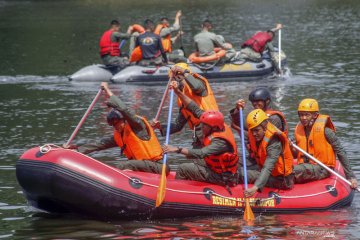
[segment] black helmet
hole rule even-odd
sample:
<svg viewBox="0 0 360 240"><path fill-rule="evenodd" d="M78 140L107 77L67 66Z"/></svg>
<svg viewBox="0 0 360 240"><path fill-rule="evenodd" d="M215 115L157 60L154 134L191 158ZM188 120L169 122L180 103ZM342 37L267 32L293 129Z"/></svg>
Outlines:
<svg viewBox="0 0 360 240"><path fill-rule="evenodd" d="M109 126L113 126L115 120L119 120L124 119L124 116L117 110L113 108L113 109L108 112L107 117L107 121L109 125Z"/></svg>
<svg viewBox="0 0 360 240"><path fill-rule="evenodd" d="M269 91L265 88L258 88L254 90L249 94L249 99L251 102L260 100L264 101L269 100L271 101L271 96Z"/></svg>

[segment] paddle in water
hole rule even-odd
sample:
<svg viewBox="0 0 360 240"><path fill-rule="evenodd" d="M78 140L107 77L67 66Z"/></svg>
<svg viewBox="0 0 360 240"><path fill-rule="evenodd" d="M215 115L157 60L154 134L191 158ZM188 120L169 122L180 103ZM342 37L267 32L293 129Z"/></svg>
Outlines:
<svg viewBox="0 0 360 240"><path fill-rule="evenodd" d="M245 190L249 189L248 188L247 173L246 159L245 150L245 145L244 128L243 115L243 111L241 107L239 110L240 116L239 114L240 120L240 131L242 147L242 155L244 174L244 182ZM245 204L244 217L243 217L245 221L254 221L255 219L255 217L250 205L249 198L245 198Z"/></svg>
<svg viewBox="0 0 360 240"><path fill-rule="evenodd" d="M73 132L69 139L64 145L65 148L70 146L70 145L72 141L75 137L77 133L81 127L82 125L85 121L87 117L90 113L92 109L96 103L101 94L102 90L103 89L100 89L93 100L88 108L82 118Z"/></svg>
<svg viewBox="0 0 360 240"><path fill-rule="evenodd" d="M166 189L166 167L167 157L167 153L165 153L163 157L163 162L162 171L160 179L160 183L158 188L156 202L156 207L159 207L162 203L164 201ZM172 88L170 91L170 99L168 117L165 145L169 145L170 131L171 119L173 103L174 94L174 90Z"/></svg>

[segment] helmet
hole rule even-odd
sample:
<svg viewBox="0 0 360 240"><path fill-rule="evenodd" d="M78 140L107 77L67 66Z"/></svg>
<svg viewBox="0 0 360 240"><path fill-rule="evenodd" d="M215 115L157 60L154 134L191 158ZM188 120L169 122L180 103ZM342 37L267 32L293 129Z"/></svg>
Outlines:
<svg viewBox="0 0 360 240"><path fill-rule="evenodd" d="M117 110L113 108L113 109L108 112L107 117L107 121L109 125L109 126L113 126L115 121L115 120L119 120L124 119L124 116Z"/></svg>
<svg viewBox="0 0 360 240"><path fill-rule="evenodd" d="M271 96L269 91L265 88L258 88L254 90L249 94L249 99L251 102L261 100L265 101L268 100L272 101L271 100Z"/></svg>
<svg viewBox="0 0 360 240"><path fill-rule="evenodd" d="M300 103L298 107L298 111L311 112L318 112L319 110L318 102L314 99L308 98L307 99L303 99Z"/></svg>
<svg viewBox="0 0 360 240"><path fill-rule="evenodd" d="M260 125L264 120L268 119L268 117L264 111L260 109L256 109L252 111L248 114L246 121L247 121L248 129L252 129Z"/></svg>
<svg viewBox="0 0 360 240"><path fill-rule="evenodd" d="M174 69L175 65L177 67L179 67L183 69L189 71L187 72L191 72L191 70L187 63L183 62L179 63L178 63L173 66L168 72L168 76L171 77L175 76L174 75L176 76L178 73L179 72L175 72Z"/></svg>
<svg viewBox="0 0 360 240"><path fill-rule="evenodd" d="M203 113L200 118L200 122L208 125L212 127L216 127L219 129L224 129L224 117L222 113L218 111L210 110Z"/></svg>

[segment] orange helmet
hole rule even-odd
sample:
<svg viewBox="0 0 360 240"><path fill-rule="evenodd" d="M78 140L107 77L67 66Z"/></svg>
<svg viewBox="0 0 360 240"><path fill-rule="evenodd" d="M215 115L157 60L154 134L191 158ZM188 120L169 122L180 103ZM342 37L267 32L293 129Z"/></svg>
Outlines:
<svg viewBox="0 0 360 240"><path fill-rule="evenodd" d="M224 117L222 113L218 111L210 110L203 113L200 118L200 122L208 125L212 127L216 127L219 129L224 129Z"/></svg>
<svg viewBox="0 0 360 240"><path fill-rule="evenodd" d="M258 126L264 121L267 119L268 119L268 117L264 111L260 109L256 109L252 111L248 114L246 121L247 121L248 129L250 129L250 130Z"/></svg>
<svg viewBox="0 0 360 240"><path fill-rule="evenodd" d="M300 103L298 107L298 111L309 112L318 112L319 110L318 102L314 99L308 98L307 99L303 99Z"/></svg>

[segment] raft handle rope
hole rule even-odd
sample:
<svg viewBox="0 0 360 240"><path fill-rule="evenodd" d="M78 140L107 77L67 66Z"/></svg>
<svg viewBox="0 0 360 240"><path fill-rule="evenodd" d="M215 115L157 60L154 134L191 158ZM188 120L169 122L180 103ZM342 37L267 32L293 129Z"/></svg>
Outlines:
<svg viewBox="0 0 360 240"><path fill-rule="evenodd" d="M334 190L337 183L337 178L335 178L333 186L329 190L317 193L304 195L294 196L282 196L276 193L272 193L272 197L259 199L249 198L251 203L261 202L265 202L275 198L290 199L302 198L318 196L319 195L328 193ZM138 179L134 179L134 178L126 174L122 171L106 164L98 161L101 164L117 172L134 183L138 184L142 184L149 187L158 188L158 186L156 185L144 182ZM70 149L65 149L60 146L53 144L45 144L40 147L40 152L44 154L56 150L62 150L75 151ZM212 195L226 199L238 202L245 203L245 200L241 200L237 198L225 196L209 190L205 192L207 194ZM165 190L180 193L192 194L201 195L205 195L204 192L188 191L184 190L180 190L169 188ZM90 157L82 153L78 152L77 153L97 161L97 160Z"/></svg>

